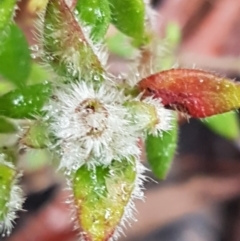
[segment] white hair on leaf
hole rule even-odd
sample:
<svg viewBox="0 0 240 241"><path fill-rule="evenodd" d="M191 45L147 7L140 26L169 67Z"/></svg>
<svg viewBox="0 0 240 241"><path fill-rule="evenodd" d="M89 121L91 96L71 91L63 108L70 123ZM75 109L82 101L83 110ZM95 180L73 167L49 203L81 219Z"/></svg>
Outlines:
<svg viewBox="0 0 240 241"><path fill-rule="evenodd" d="M155 108L156 118L156 124L151 126L147 131L151 134L155 136L157 136L161 135L162 131L167 131L171 129L172 129L171 120L172 122L173 116L173 111L168 109L164 108L163 104L162 104L160 99L155 99L151 97L148 97L144 99L143 102L152 106Z"/></svg>
<svg viewBox="0 0 240 241"><path fill-rule="evenodd" d="M141 100L142 94L139 95L139 96L134 99L127 102L127 105L129 113L129 118L132 122L136 129L138 129L139 135L140 136L142 137L147 133L157 136L161 135L163 131L167 131L171 129L172 128L171 121L173 117L173 111L165 108L164 107L160 99L155 99L151 97L147 97Z"/></svg>
<svg viewBox="0 0 240 241"><path fill-rule="evenodd" d="M15 175L12 177L3 177L6 178L11 178L11 182L9 190L9 195L7 196L1 197L1 201L2 201L6 202L5 211L4 210L0 210L0 218L1 216L0 225L0 234L3 236L7 235L7 237L11 233L13 226L14 220L15 220L17 216L16 212L20 210L21 210L24 200L23 196L23 192L19 185L18 186L19 179L22 175L16 171L14 165L10 162L5 160L5 156L4 154L0 154L0 165L2 165L14 171Z"/></svg>
<svg viewBox="0 0 240 241"><path fill-rule="evenodd" d="M134 185L132 193L130 198L126 206L125 206L123 214L118 226L116 228L112 236L109 240L110 241L115 241L122 235L120 234L124 234L124 230L128 224L130 226L132 221L137 221L135 217L136 208L135 207L135 201L138 200L144 200L144 195L143 191L144 187L144 181L146 180L146 176L142 175L146 170L145 166L141 164L140 160L136 159L135 167L136 175L135 180L133 185Z"/></svg>

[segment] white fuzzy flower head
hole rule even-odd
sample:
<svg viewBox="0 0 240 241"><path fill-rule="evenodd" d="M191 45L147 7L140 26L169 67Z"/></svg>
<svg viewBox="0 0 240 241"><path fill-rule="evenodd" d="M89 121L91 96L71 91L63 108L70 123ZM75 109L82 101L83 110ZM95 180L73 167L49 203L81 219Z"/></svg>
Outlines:
<svg viewBox="0 0 240 241"><path fill-rule="evenodd" d="M95 87L91 84L83 82L69 85L55 91L53 100L45 107L51 120L50 127L55 136L58 138L62 154L61 166L68 169L77 168L85 163L91 165L101 164L106 165L110 164L113 159L120 160L125 157L134 156L139 156L139 149L137 146L137 136L133 127L127 117L128 113L127 109L122 105L125 99L124 95L115 88L106 84L101 85L101 87Z"/></svg>
<svg viewBox="0 0 240 241"><path fill-rule="evenodd" d="M17 217L16 212L20 210L21 210L23 201L24 201L22 189L18 186L18 180L21 174L17 174L15 168L11 162L6 161L4 155L0 153L0 168L2 169L2 173L0 175L4 175L1 178L0 183L1 181L0 188L2 190L0 194L0 204L5 206L0 206L0 234L3 236L8 235L10 234L13 227L13 223L16 217Z"/></svg>

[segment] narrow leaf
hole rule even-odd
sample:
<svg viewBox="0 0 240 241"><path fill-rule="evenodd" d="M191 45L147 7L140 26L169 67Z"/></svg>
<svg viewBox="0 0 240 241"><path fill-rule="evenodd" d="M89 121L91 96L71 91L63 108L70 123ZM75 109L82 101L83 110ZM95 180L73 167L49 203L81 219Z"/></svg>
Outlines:
<svg viewBox="0 0 240 241"><path fill-rule="evenodd" d="M141 45L143 41L144 33L144 29L145 9L145 5L143 0L131 0L133 1L125 0L109 0L110 8L111 6L112 23L122 32L128 36L133 38L136 42L137 45Z"/></svg>
<svg viewBox="0 0 240 241"><path fill-rule="evenodd" d="M51 88L49 84L45 83L41 84L39 84L27 86L23 89L17 89L10 92L0 97L0 115L2 115L13 118L34 118L35 115L40 114L43 112L41 110L45 102L50 96L51 92Z"/></svg>
<svg viewBox="0 0 240 241"><path fill-rule="evenodd" d="M101 63L85 36L85 34L82 29L78 24L70 10L66 5L64 0L50 0L48 3L45 16L44 29L43 41L45 52L46 61L50 63L58 74L65 76L78 77L86 78L86 80L90 79L95 75L99 75L103 72L103 68Z"/></svg>
<svg viewBox="0 0 240 241"><path fill-rule="evenodd" d="M225 138L232 140L235 140L239 138L240 130L239 125L239 121L236 113L234 112L229 112L227 113L226 113L203 119L203 123L207 126L214 132L219 135L220 135Z"/></svg>
<svg viewBox="0 0 240 241"><path fill-rule="evenodd" d="M0 199L0 224L4 224L9 211L8 208L8 203L10 198L10 194L12 186L12 183L16 174L16 171L8 165L0 162L0 194L1 192ZM0 229L1 231L1 227Z"/></svg>
<svg viewBox="0 0 240 241"><path fill-rule="evenodd" d="M166 132L163 132L162 135L157 137L152 135L148 135L145 141L146 154L147 156L148 162L152 170L156 177L163 179L165 178L171 166L172 160L173 160L177 145L178 130L178 126L176 118L172 120L172 129Z"/></svg>
<svg viewBox="0 0 240 241"><path fill-rule="evenodd" d="M110 16L110 9L108 0L79 0L78 2L77 0L76 10L78 11L75 11L76 15L80 20L83 25L90 29L90 35L93 41L95 42L102 41L107 31L110 21L111 17Z"/></svg>
<svg viewBox="0 0 240 241"><path fill-rule="evenodd" d="M17 131L17 129L16 125L6 118L1 116L0 117L0 133L13 133Z"/></svg>
<svg viewBox="0 0 240 241"><path fill-rule="evenodd" d="M3 77L12 82L16 85L20 87L24 85L27 80L31 67L31 62L30 53L26 39L21 31L15 24L10 25L8 34L1 45L0 54L0 73Z"/></svg>
<svg viewBox="0 0 240 241"><path fill-rule="evenodd" d="M73 180L73 188L75 203L77 210L77 220L82 230L81 234L84 238L85 241L101 241L108 240L112 236L120 221L124 213L125 207L129 201L134 187L134 182L136 178L136 173L135 162L133 163L124 160L121 162L114 162L108 167L97 166L94 170L89 170L86 166L82 166L76 173Z"/></svg>
<svg viewBox="0 0 240 241"><path fill-rule="evenodd" d="M232 110L240 107L240 84L232 81L229 79L218 76L201 70L191 69L170 69L172 70L163 71L152 75L140 81L138 85L139 89L144 92L144 96L152 96L156 98L161 98L163 104L168 108L174 109L190 115L190 116L198 118L207 117Z"/></svg>

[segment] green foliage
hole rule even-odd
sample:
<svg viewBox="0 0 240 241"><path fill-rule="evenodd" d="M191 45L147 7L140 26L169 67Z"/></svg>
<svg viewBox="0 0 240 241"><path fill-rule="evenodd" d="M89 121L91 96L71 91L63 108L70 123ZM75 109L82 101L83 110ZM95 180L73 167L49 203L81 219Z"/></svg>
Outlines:
<svg viewBox="0 0 240 241"><path fill-rule="evenodd" d="M3 77L12 82L19 87L23 86L27 80L28 76L30 72L31 65L30 54L27 42L21 30L15 25L11 23L7 36L1 45L0 56L0 73Z"/></svg>
<svg viewBox="0 0 240 241"><path fill-rule="evenodd" d="M48 81L52 77L50 73L40 65L36 63L33 62L31 67L31 71L28 78L27 83L28 85L32 85L42 83Z"/></svg>
<svg viewBox="0 0 240 241"><path fill-rule="evenodd" d="M15 5L17 0L1 0L0 3L0 37L1 35L0 39L2 38L1 34L5 34L2 32L1 31L10 23L11 23L12 18L14 11Z"/></svg>
<svg viewBox="0 0 240 241"><path fill-rule="evenodd" d="M48 3L44 20L44 29L43 38L44 52L46 60L49 64L51 64L56 73L62 76L67 76L73 79L81 77L87 80L95 77L96 76L100 79L100 75L104 72L101 63L98 58L96 54L86 38L82 27L79 25L74 16L68 9L64 1L57 2L59 1L50 0Z"/></svg>
<svg viewBox="0 0 240 241"><path fill-rule="evenodd" d="M36 59L53 68L51 72L31 60L29 48L23 33L13 21L16 0L0 0L0 136L17 136L17 141L6 149L4 141L0 143L0 232L10 231L15 214L21 207L23 200L17 184L18 170L14 166L19 158L19 149L24 150L22 165L25 170L31 171L45 166L53 155L72 187L76 221L81 227L83 240L101 241L113 238L119 224L132 215L133 198L141 198L142 178L143 167L140 158L141 148L138 144L140 139L144 141L148 162L155 175L161 179L166 177L176 150L178 130L177 117L173 118L170 129L169 121L171 113L164 106L180 107L183 111L187 109L190 114L197 113L201 109L197 103L195 93L195 86L210 87L203 92L204 106L210 111L213 104L220 108L225 105L224 111L237 106L239 99L231 100L239 92L238 85L203 71L178 69L165 71L139 79L143 75L169 68L173 65L174 59L172 54L180 40L180 29L176 24L170 23L166 31L166 38L171 54L161 57L156 43L161 43L153 30L145 1L141 0L83 0L73 1L69 10L65 0L46 0L40 4L34 3L42 8L46 4L46 8L43 15L40 41L41 59ZM106 41L110 51L125 58L139 57L132 66L136 74L123 75L119 78L107 72L104 46L102 44L110 23L114 25L120 32ZM239 136L239 125L234 112L207 119L206 123L211 129L225 137L235 141ZM184 99L181 94L190 90L194 90ZM216 92L216 80L221 90ZM202 86L200 79L206 82ZM188 89L182 91L183 86ZM174 91L178 93L171 96ZM179 83L184 78L183 84ZM154 136L146 133L154 133ZM135 80L130 80L130 76Z"/></svg>
<svg viewBox="0 0 240 241"><path fill-rule="evenodd" d="M90 35L92 40L98 42L98 41L102 41L105 35L109 25L111 17L110 16L110 9L108 0L78 0L77 3L76 7L77 13L75 10L76 15L80 20L83 25L89 28L90 28Z"/></svg>
<svg viewBox="0 0 240 241"><path fill-rule="evenodd" d="M12 118L31 118L29 119L35 118L36 115L42 114L42 110L41 110L45 102L49 99L51 91L51 86L47 83L43 83L41 84L31 85L24 88L14 90L2 96L0 96L0 115L3 115Z"/></svg>
<svg viewBox="0 0 240 241"><path fill-rule="evenodd" d="M8 204L9 202L12 185L12 183L16 174L16 171L8 165L6 163L2 163L0 162L0 204L0 211L1 209L0 216L0 222L5 220L6 216L7 216L9 211L8 206L9 206Z"/></svg>
<svg viewBox="0 0 240 241"><path fill-rule="evenodd" d="M134 40L135 45L138 46L142 45L146 39L144 26L145 12L145 5L143 1L144 0L131 0L133 1L125 0L109 0L109 2L111 10L111 20L114 25L122 32L128 36L133 38Z"/></svg>
<svg viewBox="0 0 240 241"><path fill-rule="evenodd" d="M77 217L81 226L81 227L90 239L94 241L105 240L114 232L124 212L124 209L130 198L134 187L134 183L136 176L135 161L130 162L126 160L122 160L122 162L113 161L109 167L97 166L94 170L90 170L87 166L83 166L77 170L78 171L74 174L73 183L73 188L75 205L81 210Z"/></svg>
<svg viewBox="0 0 240 241"><path fill-rule="evenodd" d="M163 179L165 178L171 166L172 161L177 147L178 126L176 118L172 120L172 129L166 132L163 132L162 136L158 137L152 135L148 135L145 142L145 145L147 157L148 162L152 170L156 177Z"/></svg>
<svg viewBox="0 0 240 241"><path fill-rule="evenodd" d="M218 115L203 119L203 123L207 126L214 132L219 135L227 139L234 140L238 139L239 137L240 132L239 127L239 121L236 113L234 112L229 112L227 113L226 113Z"/></svg>

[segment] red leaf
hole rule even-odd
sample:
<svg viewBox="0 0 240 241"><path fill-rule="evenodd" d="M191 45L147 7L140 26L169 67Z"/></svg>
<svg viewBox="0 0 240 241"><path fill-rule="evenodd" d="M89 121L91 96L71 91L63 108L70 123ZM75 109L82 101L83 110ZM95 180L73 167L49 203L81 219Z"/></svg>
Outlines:
<svg viewBox="0 0 240 241"><path fill-rule="evenodd" d="M163 71L152 75L140 81L138 85L139 89L144 92L144 96L152 96L155 98L161 98L166 108L174 109L188 114L193 117L200 118L206 117L232 110L240 107L240 84L232 81L229 79L218 76L201 70L191 69L170 69L172 70Z"/></svg>

